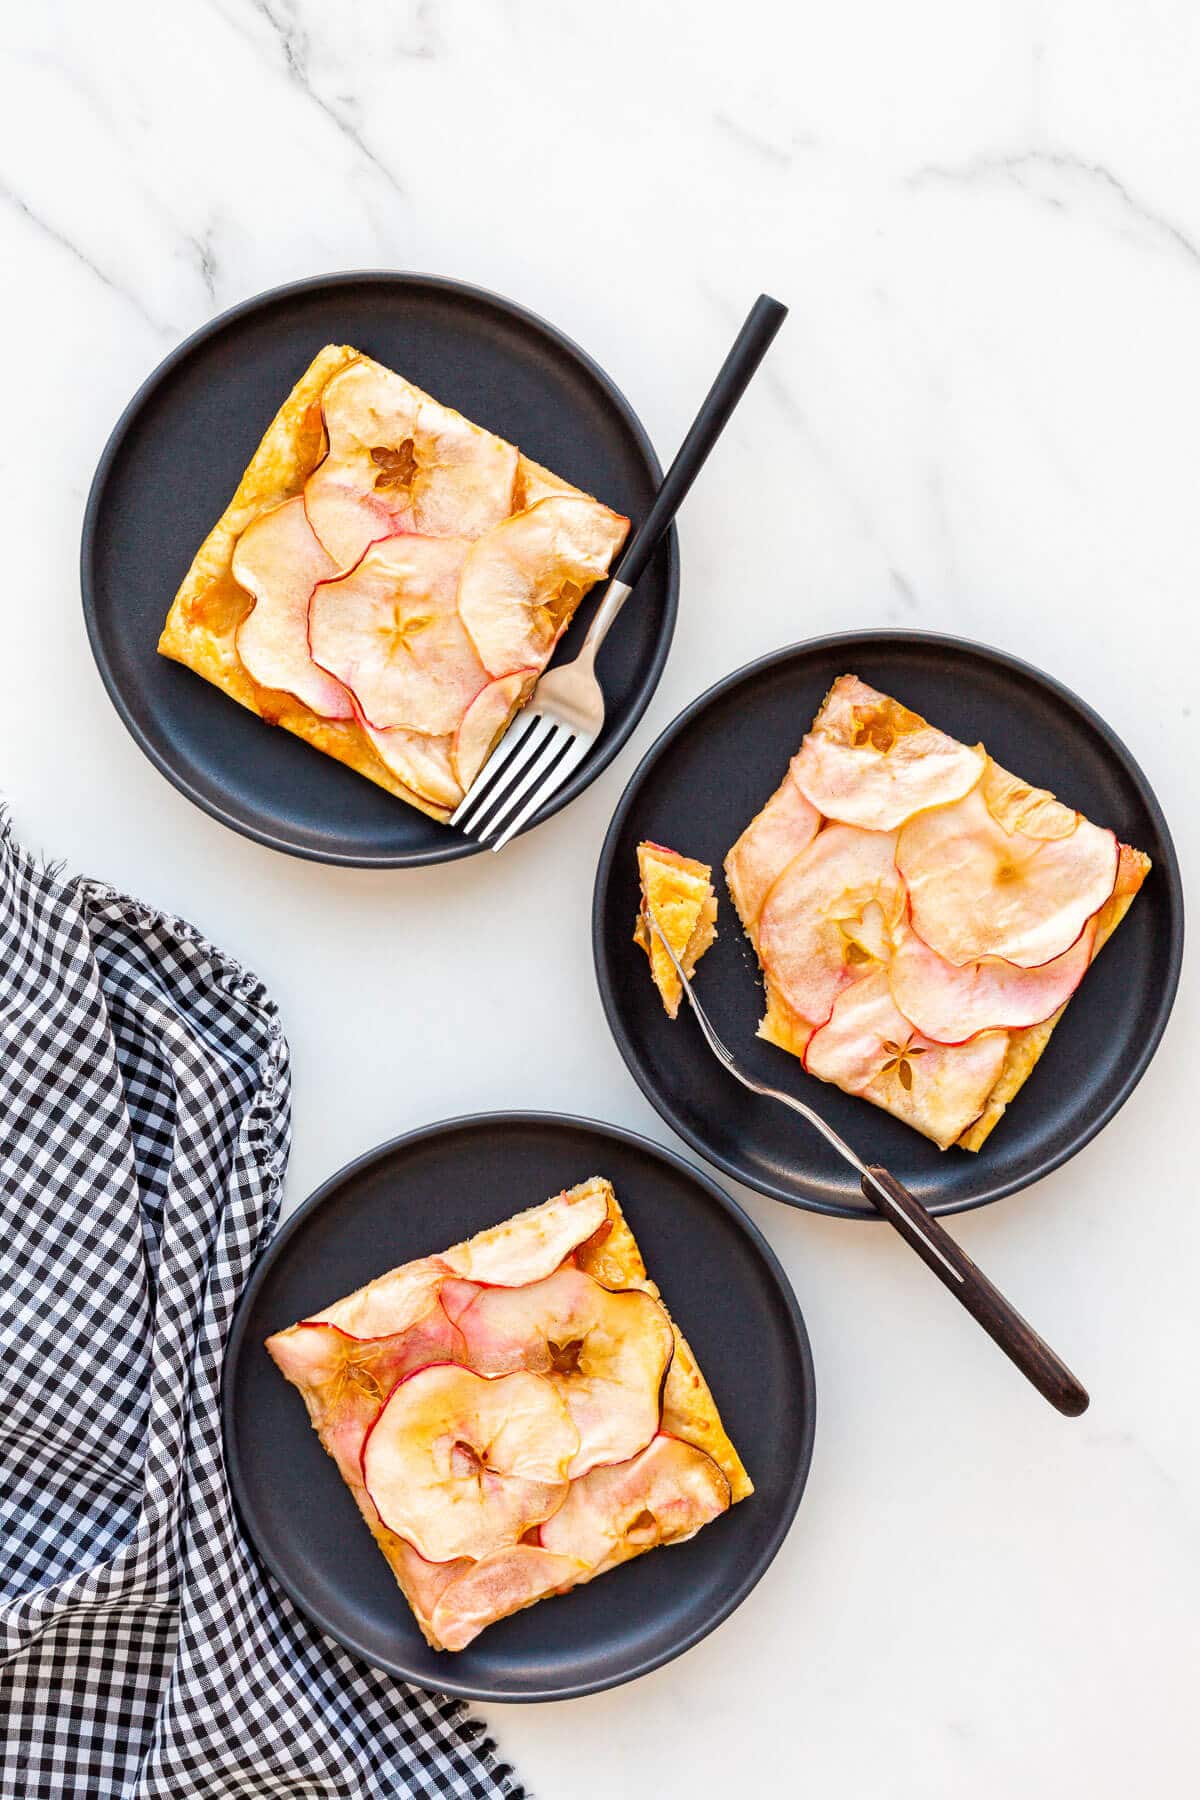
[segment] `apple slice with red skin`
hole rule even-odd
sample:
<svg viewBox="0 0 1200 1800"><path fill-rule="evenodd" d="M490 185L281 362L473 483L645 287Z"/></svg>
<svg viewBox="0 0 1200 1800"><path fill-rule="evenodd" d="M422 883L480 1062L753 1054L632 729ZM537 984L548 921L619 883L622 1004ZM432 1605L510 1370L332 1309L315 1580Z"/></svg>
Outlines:
<svg viewBox="0 0 1200 1800"><path fill-rule="evenodd" d="M459 617L456 604L459 577L470 544L463 538L389 537L373 545L351 571L315 586L309 605L309 641L313 660L351 691L366 722L378 730L399 727L431 737L456 732L467 708L488 680Z"/></svg>
<svg viewBox="0 0 1200 1800"><path fill-rule="evenodd" d="M359 1338L326 1321L306 1320L268 1340L267 1348L283 1374L301 1388L322 1439L347 1480L359 1482L364 1439L388 1395L405 1376L437 1360L466 1361L463 1339L436 1299L422 1316L402 1329L382 1336Z"/></svg>
<svg viewBox="0 0 1200 1800"><path fill-rule="evenodd" d="M836 680L794 763L793 776L804 795L826 818L874 831L893 831L922 810L957 801L981 781L987 758L981 746L969 747L937 730L917 714L850 674Z"/></svg>
<svg viewBox="0 0 1200 1800"><path fill-rule="evenodd" d="M511 513L520 454L514 446L433 400L424 400L419 411L414 445L417 468L411 487L415 528L431 535L460 535L478 539L502 523Z"/></svg>
<svg viewBox="0 0 1200 1800"><path fill-rule="evenodd" d="M962 1045L937 1044L914 1031L893 1000L886 966L872 971L838 996L829 1019L809 1040L803 1059L806 1070L850 1093L873 1100L929 1136L944 1149L980 1114L1004 1064L1009 1040L1003 1030L982 1032Z"/></svg>
<svg viewBox="0 0 1200 1800"><path fill-rule="evenodd" d="M586 1566L574 1557L555 1554L531 1544L521 1543L481 1558L444 1587L429 1617L431 1630L445 1650L460 1651L489 1626L551 1594L565 1591L587 1574Z"/></svg>
<svg viewBox="0 0 1200 1800"><path fill-rule="evenodd" d="M310 528L300 496L260 513L244 530L233 549L231 568L235 581L254 597L254 607L238 627L235 639L237 653L248 675L262 687L287 692L323 718L343 720L352 717L351 700L340 682L313 662L309 651L307 629L309 600L315 586L336 573L336 567Z"/></svg>
<svg viewBox="0 0 1200 1800"><path fill-rule="evenodd" d="M455 1363L434 1364L404 1377L388 1396L366 1436L362 1450L362 1480L382 1522L433 1563L465 1556L477 1558L514 1544L560 1506L568 1488L566 1472L579 1447L579 1435L560 1395L546 1378L523 1370L491 1380Z"/></svg>
<svg viewBox="0 0 1200 1800"><path fill-rule="evenodd" d="M741 835L725 859L726 878L744 928L754 930L768 892L788 864L811 844L822 823L821 815L795 784L793 763L786 778Z"/></svg>
<svg viewBox="0 0 1200 1800"><path fill-rule="evenodd" d="M1091 961L1097 926L1093 916L1067 953L1028 971L994 956L958 967L936 954L910 929L901 926L888 972L892 998L904 1017L929 1040L948 1045L963 1043L985 1029L1023 1029L1047 1020L1074 993Z"/></svg>
<svg viewBox="0 0 1200 1800"><path fill-rule="evenodd" d="M442 1258L430 1256L403 1265L382 1275L355 1292L308 1316L307 1323L327 1323L336 1325L348 1335L362 1339L386 1336L406 1329L420 1320L438 1298L447 1270Z"/></svg>
<svg viewBox="0 0 1200 1800"><path fill-rule="evenodd" d="M544 1279L556 1269L568 1255L596 1233L608 1220L607 1190L600 1182L569 1190L445 1252L440 1259L442 1266L461 1279L491 1286L516 1287Z"/></svg>
<svg viewBox="0 0 1200 1800"><path fill-rule="evenodd" d="M624 1462L649 1443L659 1428L663 1385L674 1351L674 1333L662 1306L641 1289L610 1290L576 1267L561 1267L545 1280L516 1289L484 1288L455 1316L470 1366L488 1377L524 1368L546 1377L562 1395L579 1434L579 1447L566 1472L572 1481L599 1464Z"/></svg>
<svg viewBox="0 0 1200 1800"><path fill-rule="evenodd" d="M489 682L475 697L464 714L455 737L452 751L455 775L463 794L467 791L487 759L492 747L521 698L533 685L537 677L536 669L522 669Z"/></svg>
<svg viewBox="0 0 1200 1800"><path fill-rule="evenodd" d="M681 1440L660 1432L636 1457L617 1465L598 1467L572 1484L563 1505L539 1528L541 1546L559 1555L574 1557L586 1565L591 1578L654 1546L686 1540L731 1506L729 1481L708 1454Z"/></svg>
<svg viewBox="0 0 1200 1800"><path fill-rule="evenodd" d="M370 542L411 526L411 502L407 483L396 479L410 464L420 399L404 380L366 359L357 359L326 383L321 404L328 449L305 483L304 503L312 528L339 568L355 565Z"/></svg>
<svg viewBox="0 0 1200 1800"><path fill-rule="evenodd" d="M805 850L791 860L766 895L758 922L759 958L775 989L792 1012L815 1027L827 1021L838 994L857 980L874 961L886 961L891 952L891 935L904 913L904 885L895 865L896 836L836 823L823 829Z"/></svg>
<svg viewBox="0 0 1200 1800"><path fill-rule="evenodd" d="M304 502L313 529L340 569L353 566L373 541L404 531L421 535L478 537L510 514L519 453L515 448L415 390L399 376L368 359L358 359L328 382L321 401L329 449L306 483Z"/></svg>
<svg viewBox="0 0 1200 1800"><path fill-rule="evenodd" d="M606 571L628 528L628 521L587 497L550 496L497 526L474 544L463 566L458 595L459 614L485 668L496 678L525 667L543 667L583 591Z"/></svg>
<svg viewBox="0 0 1200 1800"><path fill-rule="evenodd" d="M385 766L409 792L436 806L452 810L463 796L455 770L453 755L453 738L449 733L435 736L399 727L377 729L364 719L360 709L356 707L357 721Z"/></svg>
<svg viewBox="0 0 1200 1800"><path fill-rule="evenodd" d="M362 1487L361 1470L356 1470L352 1485L361 1499L366 1516L413 1608L427 1633L432 1633L432 1617L443 1592L475 1566L469 1558L458 1558L442 1563L433 1563L420 1556L413 1546L379 1522L369 1499ZM446 1647L438 1639L437 1647Z"/></svg>
<svg viewBox="0 0 1200 1800"><path fill-rule="evenodd" d="M1076 943L1088 921L1113 893L1119 865L1119 846L1114 834L1080 817L1069 836L1043 837L1005 829L992 814L982 791L974 790L953 805L919 815L902 827L896 843L896 864L909 890L911 927L935 953L960 967L991 955L1030 970L1060 957Z"/></svg>

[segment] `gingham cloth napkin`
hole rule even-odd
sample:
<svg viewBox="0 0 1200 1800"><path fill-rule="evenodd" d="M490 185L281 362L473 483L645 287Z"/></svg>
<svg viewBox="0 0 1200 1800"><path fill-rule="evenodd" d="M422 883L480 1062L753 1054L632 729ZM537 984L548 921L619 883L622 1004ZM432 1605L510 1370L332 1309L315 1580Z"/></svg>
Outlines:
<svg viewBox="0 0 1200 1800"><path fill-rule="evenodd" d="M462 1706L373 1674L312 1628L257 1566L236 1523L224 1474L218 1403L223 1344L236 1299L276 1220L289 1140L288 1053L275 1008L259 982L181 923L88 881L69 881L39 866L14 842L7 821L0 832L0 1730L0 1792L6 1800L123 1796L133 1800L379 1800L410 1794L520 1800L522 1787Z"/></svg>

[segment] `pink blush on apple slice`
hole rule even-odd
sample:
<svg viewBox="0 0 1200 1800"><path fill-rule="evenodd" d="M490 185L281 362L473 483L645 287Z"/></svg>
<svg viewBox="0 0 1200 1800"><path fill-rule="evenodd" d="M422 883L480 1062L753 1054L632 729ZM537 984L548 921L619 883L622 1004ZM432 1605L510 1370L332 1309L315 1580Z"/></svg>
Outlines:
<svg viewBox="0 0 1200 1800"><path fill-rule="evenodd" d="M974 790L957 803L917 816L902 828L896 846L896 864L909 889L911 928L939 955L959 967L992 955L1029 970L1063 956L1078 940L1087 923L1113 892L1120 863L1116 836L1080 817L1069 836L1041 837L1005 829L993 816L981 791Z"/></svg>
<svg viewBox="0 0 1200 1800"><path fill-rule="evenodd" d="M231 567L236 582L255 598L254 608L237 629L236 649L245 670L259 686L287 692L323 718L342 720L352 717L351 700L340 682L313 662L309 650L307 630L309 600L316 585L337 571L307 523L302 500L297 497L259 515L243 532L234 549Z"/></svg>
<svg viewBox="0 0 1200 1800"><path fill-rule="evenodd" d="M1047 1020L1073 995L1091 961L1097 923L1093 916L1069 951L1049 962L1028 970L993 956L960 967L935 954L913 931L902 929L889 968L890 989L898 1009L923 1036L946 1045L959 1044L988 1029L1023 1029Z"/></svg>
<svg viewBox="0 0 1200 1800"><path fill-rule="evenodd" d="M316 585L309 606L309 640L313 660L351 691L369 725L380 730L397 727L432 737L455 732L472 701L488 680L459 618L456 604L459 576L468 547L466 540L397 536L374 544L352 571Z"/></svg>

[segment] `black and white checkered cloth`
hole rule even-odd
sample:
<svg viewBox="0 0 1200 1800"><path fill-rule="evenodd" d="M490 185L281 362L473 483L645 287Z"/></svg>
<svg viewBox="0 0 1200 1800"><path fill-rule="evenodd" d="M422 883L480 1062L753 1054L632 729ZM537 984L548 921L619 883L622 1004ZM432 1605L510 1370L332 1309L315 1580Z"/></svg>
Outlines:
<svg viewBox="0 0 1200 1800"><path fill-rule="evenodd" d="M218 1401L223 1344L237 1297L276 1220L289 1140L288 1052L275 1008L259 982L183 924L88 881L69 881L34 864L5 827L0 835L0 1747L2 1800L122 1796L134 1800L364 1800L423 1795L519 1800L524 1791L462 1706L371 1673L310 1626L256 1564L239 1530L225 1481Z"/></svg>

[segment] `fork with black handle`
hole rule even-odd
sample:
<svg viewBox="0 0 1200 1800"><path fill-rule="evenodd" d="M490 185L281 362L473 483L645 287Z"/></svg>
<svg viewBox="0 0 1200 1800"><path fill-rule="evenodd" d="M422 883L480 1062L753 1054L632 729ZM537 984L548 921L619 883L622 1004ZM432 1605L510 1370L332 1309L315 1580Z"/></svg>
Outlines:
<svg viewBox="0 0 1200 1800"><path fill-rule="evenodd" d="M1039 1392L1060 1412L1074 1418L1089 1407L1089 1394L1054 1351L1003 1296L932 1214L884 1167L866 1164L816 1110L790 1094L765 1084L746 1074L718 1035L648 903L644 909L647 922L667 954L708 1045L719 1062L748 1090L783 1104L802 1116L858 1173L863 1194L952 1293Z"/></svg>
<svg viewBox="0 0 1200 1800"><path fill-rule="evenodd" d="M498 852L567 780L595 743L604 725L605 701L595 674L596 657L621 608L652 557L787 314L787 307L763 294L757 299L641 524L626 547L577 656L570 663L547 672L539 680L531 698L487 760L449 822Z"/></svg>

